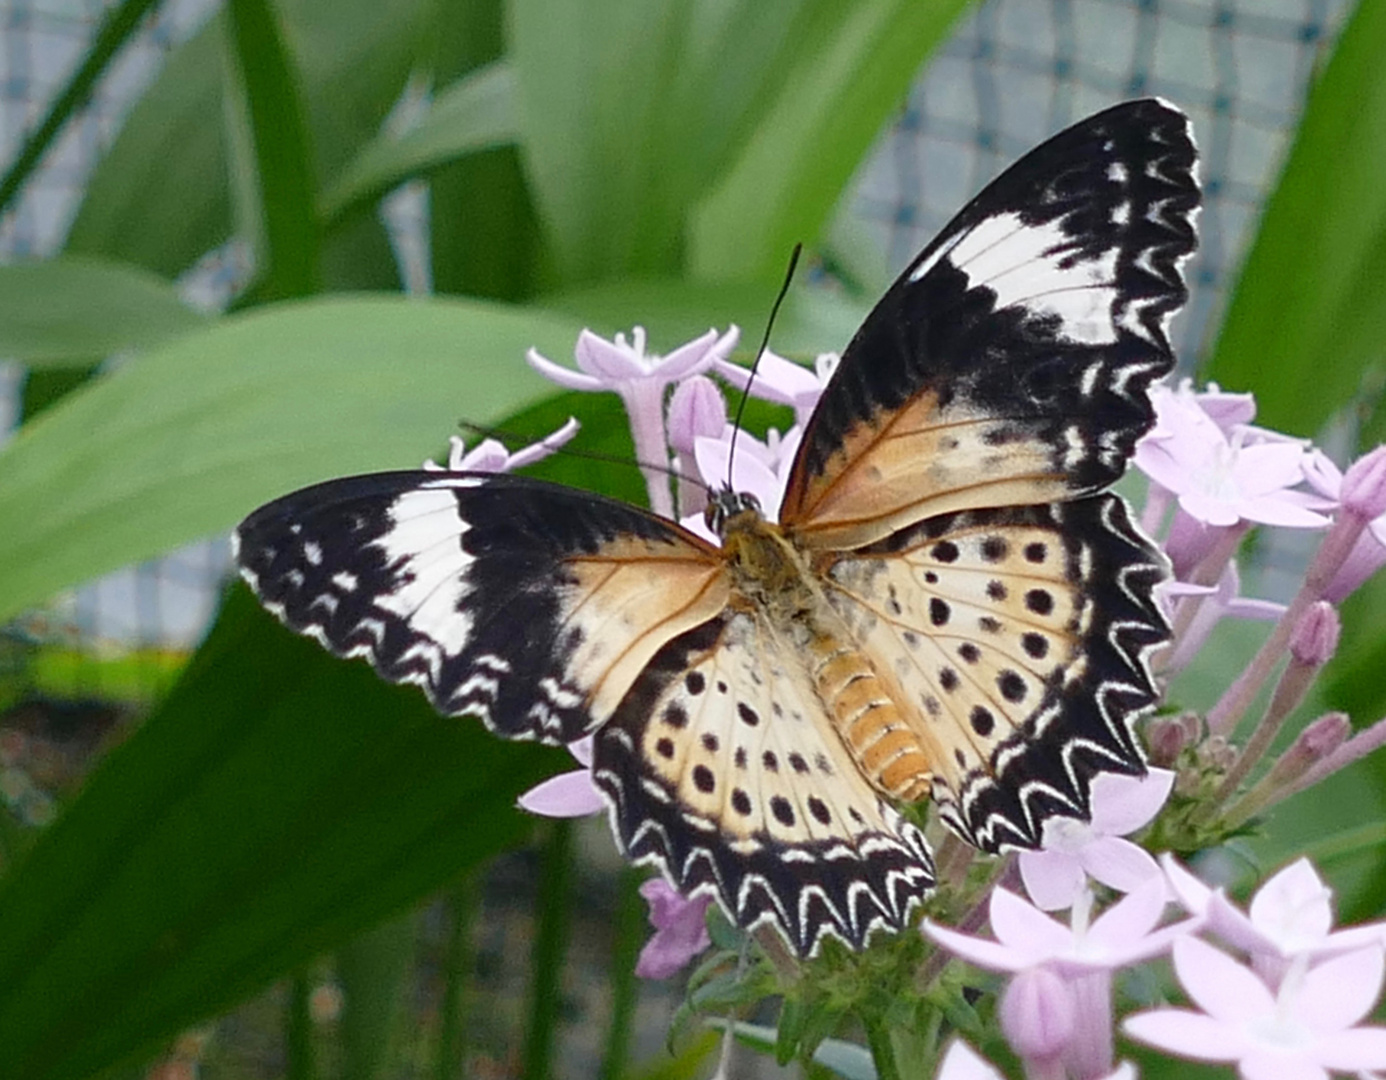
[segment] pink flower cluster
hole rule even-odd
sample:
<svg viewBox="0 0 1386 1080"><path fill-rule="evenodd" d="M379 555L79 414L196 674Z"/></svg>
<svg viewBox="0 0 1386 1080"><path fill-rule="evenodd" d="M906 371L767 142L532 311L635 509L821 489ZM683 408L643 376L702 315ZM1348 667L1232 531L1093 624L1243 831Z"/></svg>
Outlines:
<svg viewBox="0 0 1386 1080"><path fill-rule="evenodd" d="M1386 447L1341 469L1310 444L1256 426L1251 395L1195 390L1186 382L1153 390L1156 425L1137 445L1133 463L1150 483L1140 521L1168 555L1173 574L1160 590L1173 630L1171 643L1152 662L1165 680L1198 657L1221 618L1249 618L1273 624L1263 647L1205 715L1165 716L1147 723L1144 734L1154 764L1143 779L1103 774L1093 779L1091 820L1052 818L1044 826L1043 847L997 864L965 925L991 924L988 938L926 920L923 931L938 947L935 976L949 955L1007 977L996 1012L1000 1028L1032 1080L1135 1080L1135 1066L1115 1060L1116 1033L1189 1059L1233 1063L1248 1080L1323 1077L1334 1071L1386 1070L1386 1029L1359 1025L1381 994L1385 933L1380 925L1333 932L1329 893L1308 861L1295 862L1265 883L1244 912L1166 855L1160 861L1134 840L1182 792L1184 824L1215 840L1385 742L1386 720L1353 735L1347 717L1332 712L1306 725L1277 759L1267 752L1338 644L1337 604L1386 563ZM578 339L575 372L530 351L529 363L562 387L619 393L626 406L652 509L711 539L702 519L708 487L725 485L754 494L773 517L804 429L838 359L821 355L811 369L765 352L754 379L728 358L738 339L736 327L708 333L662 357L647 353L643 329L609 342L585 330ZM1241 596L1237 548L1256 525L1318 531L1324 535L1294 596L1284 603ZM684 898L660 880L643 887L656 931L636 969L644 977L667 978L707 947L707 897ZM580 766L525 793L520 805L538 814L573 817L596 813L605 805L591 778L591 738L569 746ZM1117 1022L1113 975L1167 955L1190 1008L1148 1008ZM794 425L761 439L732 429L723 390L712 377L793 409ZM543 441L512 455L488 439L469 454L455 441L446 468L494 470L519 467L556 450L577 431L573 421ZM941 1059L940 1080L1001 1076L964 1041L954 1038ZM967 889L966 863L940 853L941 889ZM1266 711L1244 729L1243 719L1269 689ZM1045 913L1068 910L1067 924Z"/></svg>

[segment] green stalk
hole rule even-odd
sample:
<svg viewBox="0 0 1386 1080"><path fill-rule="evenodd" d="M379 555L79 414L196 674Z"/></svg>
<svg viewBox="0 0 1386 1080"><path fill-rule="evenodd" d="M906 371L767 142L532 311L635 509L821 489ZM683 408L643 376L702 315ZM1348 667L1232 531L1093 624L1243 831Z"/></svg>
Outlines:
<svg viewBox="0 0 1386 1080"><path fill-rule="evenodd" d="M555 820L542 850L539 890L537 901L537 930L533 958L530 1011L522 1076L527 1080L551 1080L560 1004L563 964L569 924L569 884L572 842L572 824L566 820Z"/></svg>
<svg viewBox="0 0 1386 1080"><path fill-rule="evenodd" d="M462 1075L466 1052L467 1015L470 1011L470 996L468 992L474 966L472 935L479 906L479 886L472 875L466 875L447 892L446 905L451 922L444 960L444 974L445 980L441 1022L433 1070L434 1080L455 1080Z"/></svg>
<svg viewBox="0 0 1386 1080"><path fill-rule="evenodd" d="M318 1076L313 1043L313 1026L310 1004L313 981L311 973L301 969L291 977L286 1022L286 1080L314 1080Z"/></svg>
<svg viewBox="0 0 1386 1080"><path fill-rule="evenodd" d="M632 867L626 867L619 876L615 916L615 934L611 956L611 985L612 1017L607 1036L600 1076L601 1080L617 1080L625 1073L629 1052L634 1013L638 996L638 983L633 971L646 933L645 906L638 890L644 877Z"/></svg>
<svg viewBox="0 0 1386 1080"><path fill-rule="evenodd" d="M67 121L86 102L93 87L115 55L134 33L143 18L160 0L125 0L108 12L93 44L78 69L58 96L40 126L27 137L18 157L0 182L0 213L7 209Z"/></svg>

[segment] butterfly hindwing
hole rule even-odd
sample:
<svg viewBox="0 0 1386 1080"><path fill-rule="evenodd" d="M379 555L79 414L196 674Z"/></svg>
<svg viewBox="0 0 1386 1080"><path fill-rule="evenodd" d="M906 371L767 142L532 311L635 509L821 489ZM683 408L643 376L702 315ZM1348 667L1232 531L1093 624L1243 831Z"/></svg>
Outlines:
<svg viewBox="0 0 1386 1080"><path fill-rule="evenodd" d="M1062 132L1017 162L971 202L903 273L853 337L806 430L779 517L810 546L841 549L873 542L923 517L975 508L1050 502L1097 490L1119 477L1137 439L1154 421L1147 388L1174 364L1164 325L1187 296L1180 266L1196 246L1193 219L1199 203L1194 147L1184 114L1157 100L1119 104Z"/></svg>
<svg viewBox="0 0 1386 1080"><path fill-rule="evenodd" d="M776 925L799 955L812 955L826 934L860 947L875 929L900 929L935 877L923 835L868 784L846 752L805 673L801 657L777 629L750 612L731 612L670 642L641 676L611 721L598 732L594 753L594 778L610 799L614 832L630 858L658 864L684 894L711 893L739 926Z"/></svg>
<svg viewBox="0 0 1386 1080"><path fill-rule="evenodd" d="M1038 846L1044 820L1055 815L1087 818L1089 781L1097 771L1141 772L1144 766L1130 723L1158 698L1145 656L1168 635L1152 593L1165 572L1164 558L1133 528L1120 498L1105 494L1058 504L963 512L932 519L838 560L829 571L830 599L873 666L894 678L895 699L930 760L913 777L893 776L898 795L910 801L931 797L958 832L984 850Z"/></svg>
<svg viewBox="0 0 1386 1080"><path fill-rule="evenodd" d="M262 507L243 522L233 537L243 575L265 605L292 629L313 636L337 656L364 656L387 679L418 684L444 715L476 714L501 735L562 743L576 739L609 716L640 670L668 639L722 611L728 592L723 567L714 550L677 526L629 505L570 488L517 477L462 473L400 472L340 479L305 489Z"/></svg>

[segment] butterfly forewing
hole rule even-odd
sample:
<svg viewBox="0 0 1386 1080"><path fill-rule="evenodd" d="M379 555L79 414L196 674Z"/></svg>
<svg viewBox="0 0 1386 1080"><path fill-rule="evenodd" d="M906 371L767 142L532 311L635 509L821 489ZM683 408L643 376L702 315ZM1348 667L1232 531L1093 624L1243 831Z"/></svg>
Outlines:
<svg viewBox="0 0 1386 1080"><path fill-rule="evenodd" d="M779 516L810 547L847 548L872 543L921 518L968 509L1049 502L1097 490L1118 478L1136 440L1154 420L1146 389L1174 364L1164 325L1187 295L1179 267L1196 246L1192 220L1200 201L1187 118L1162 102L1147 100L1117 106L1069 128L1020 160L971 202L896 281L851 342L808 425Z"/></svg>
<svg viewBox="0 0 1386 1080"><path fill-rule="evenodd" d="M594 777L611 799L614 830L630 857L658 864L684 893L712 893L741 927L769 923L781 928L800 955L812 954L826 934L860 947L874 929L900 929L934 878L924 837L874 790L847 753L805 671L801 654L786 637L791 631L746 611L730 613L669 643L639 679L611 721L599 731L594 752Z"/></svg>
<svg viewBox="0 0 1386 1080"><path fill-rule="evenodd" d="M1131 721L1157 697L1144 655L1166 638L1166 626L1151 593L1164 573L1164 559L1131 527L1123 501L1110 494L1058 504L967 512L935 518L837 561L827 574L830 599L877 671L890 673L895 700L925 750L913 772L883 776L882 785L908 801L931 797L958 832L983 849L1039 845L1044 819L1056 815L1087 817L1089 781L1097 771L1141 772L1142 758L1130 729Z"/></svg>
<svg viewBox="0 0 1386 1080"><path fill-rule="evenodd" d="M628 505L570 488L514 477L459 473L402 472L334 480L272 502L247 518L234 535L243 575L269 609L297 632L312 635L337 655L366 657L388 680L417 683L445 715L475 714L504 736L564 743L578 738L608 717L646 663L668 639L721 613L729 595L718 552L677 526Z"/></svg>

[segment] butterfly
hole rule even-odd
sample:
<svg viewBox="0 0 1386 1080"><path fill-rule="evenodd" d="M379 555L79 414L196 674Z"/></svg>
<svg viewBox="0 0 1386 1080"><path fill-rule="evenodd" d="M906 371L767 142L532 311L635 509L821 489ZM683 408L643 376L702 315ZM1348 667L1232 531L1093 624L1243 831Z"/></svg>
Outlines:
<svg viewBox="0 0 1386 1080"><path fill-rule="evenodd" d="M1146 657L1169 636L1152 591L1165 575L1164 558L1133 523L1123 500L1107 491L1154 420L1148 389L1174 365L1166 324L1187 298L1180 267L1196 247L1196 152L1185 115L1160 100L1134 100L1095 114L1041 144L982 190L905 269L853 337L805 429L775 521L746 493L714 491L707 514L720 546L645 510L581 490L511 475L406 470L334 480L287 495L251 513L233 537L241 574L271 613L341 657L365 657L385 679L418 684L443 715L475 715L500 736L563 744L594 733L593 778L607 799L614 836L628 858L655 865L685 895L711 894L740 927L774 926L798 955L814 955L828 935L860 948L875 931L903 929L936 880L928 843L904 807L929 799L951 829L985 852L1038 846L1046 819L1088 816L1091 778L1103 771L1142 774L1145 761L1132 724L1158 697Z"/></svg>

